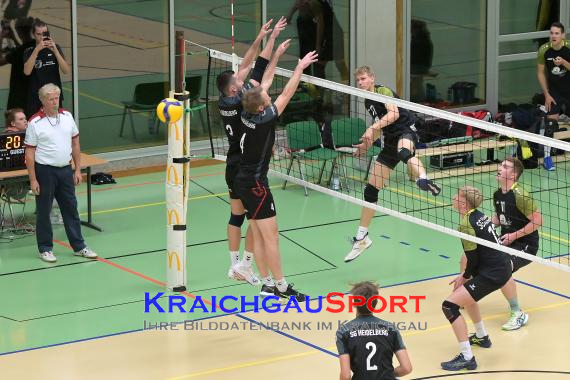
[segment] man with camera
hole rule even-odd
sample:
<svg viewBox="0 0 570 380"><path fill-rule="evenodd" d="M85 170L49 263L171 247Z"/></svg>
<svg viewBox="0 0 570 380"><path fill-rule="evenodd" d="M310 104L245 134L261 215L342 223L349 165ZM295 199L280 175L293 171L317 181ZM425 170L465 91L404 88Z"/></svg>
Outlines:
<svg viewBox="0 0 570 380"><path fill-rule="evenodd" d="M47 24L36 18L32 25L32 32L36 42L35 47L28 48L24 53L24 74L30 77L27 106L26 113L28 117L34 114L41 108L42 104L38 96L38 92L41 87L48 83L54 83L62 90L62 84L60 75L60 71L64 74L69 73L70 67L64 58L63 53L59 45L54 42L49 32ZM60 108L63 100L63 92L60 97Z"/></svg>

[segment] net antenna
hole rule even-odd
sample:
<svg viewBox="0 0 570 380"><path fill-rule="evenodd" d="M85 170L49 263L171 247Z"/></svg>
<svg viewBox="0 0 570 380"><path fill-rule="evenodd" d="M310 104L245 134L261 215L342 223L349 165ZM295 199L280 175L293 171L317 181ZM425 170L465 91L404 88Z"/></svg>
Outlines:
<svg viewBox="0 0 570 380"><path fill-rule="evenodd" d="M235 17L234 4L234 0L230 0L231 23L231 38L232 60L232 70L236 73L238 72L239 66L239 58L237 54L235 52Z"/></svg>

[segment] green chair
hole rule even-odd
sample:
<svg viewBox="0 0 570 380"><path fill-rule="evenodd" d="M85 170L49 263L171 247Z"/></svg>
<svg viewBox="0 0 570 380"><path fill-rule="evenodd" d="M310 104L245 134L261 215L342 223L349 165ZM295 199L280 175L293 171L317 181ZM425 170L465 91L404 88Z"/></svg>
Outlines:
<svg viewBox="0 0 570 380"><path fill-rule="evenodd" d="M352 146L360 143L360 138L365 132L367 128L365 121L360 118L340 118L332 121L331 126L334 146L338 148L347 147L352 147ZM380 153L381 149L374 145L368 149L366 156L368 159L367 171L365 179L367 179L373 159ZM349 152L345 152L346 155Z"/></svg>
<svg viewBox="0 0 570 380"><path fill-rule="evenodd" d="M169 82L153 82L151 83L140 83L135 86L133 101L121 101L124 107L119 137L123 136L126 115L128 114L129 116L133 138L136 140L135 124L133 118L133 112L149 112L149 120L154 124L156 129L159 121L155 111L156 107L161 100L167 97L169 89ZM151 124L149 129L151 133L153 129Z"/></svg>
<svg viewBox="0 0 570 380"><path fill-rule="evenodd" d="M314 161L323 162L322 166L320 166L317 184L321 183L325 167L327 161L331 160L334 168L340 153L334 150L323 148L321 144L321 138L319 129L317 123L313 121L301 121L287 124L286 129L288 146L291 151L291 157L286 174L290 174L294 161L297 162L300 174L302 180L305 181L305 173L301 167L301 160L306 161ZM306 186L304 186L305 195L308 196L308 192ZM284 189L286 188L287 180L285 180L282 187ZM328 184L330 184L330 178Z"/></svg>

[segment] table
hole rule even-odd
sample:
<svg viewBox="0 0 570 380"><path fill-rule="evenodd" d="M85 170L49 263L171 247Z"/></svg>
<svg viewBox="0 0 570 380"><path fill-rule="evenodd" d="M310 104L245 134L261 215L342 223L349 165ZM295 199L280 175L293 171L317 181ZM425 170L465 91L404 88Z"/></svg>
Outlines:
<svg viewBox="0 0 570 380"><path fill-rule="evenodd" d="M86 173L87 189L87 221L81 221L81 224L85 226L101 232L101 228L93 223L92 216L92 206L91 173L91 167L108 163L106 160L90 155L81 152L81 171ZM6 184L20 182L28 178L28 173L26 168L21 170L8 171L0 172L0 184Z"/></svg>

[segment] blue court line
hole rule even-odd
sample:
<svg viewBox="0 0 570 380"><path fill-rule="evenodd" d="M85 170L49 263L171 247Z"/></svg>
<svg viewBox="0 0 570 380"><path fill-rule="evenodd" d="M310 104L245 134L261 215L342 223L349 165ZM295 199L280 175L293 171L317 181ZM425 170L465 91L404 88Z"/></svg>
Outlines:
<svg viewBox="0 0 570 380"><path fill-rule="evenodd" d="M320 351L334 357L338 357L338 354L335 353L317 345L313 344L309 342L286 333L280 330L271 329L266 325L261 322L252 319L242 315L236 315L245 320L263 327L268 330L276 333L285 337L293 340Z"/></svg>
<svg viewBox="0 0 570 380"><path fill-rule="evenodd" d="M82 342L115 336L132 333L146 331L157 331L153 330L135 329L111 334L107 334L93 337L46 345L18 350L8 352L0 353L0 356L2 356L36 350L54 347ZM417 280L399 283L383 286L383 288L387 288L410 284L448 277L458 273L450 274L443 275ZM198 321L222 317L230 315L235 315L239 316L238 313L226 313L195 319L191 321ZM255 309L247 310L246 309L245 313L251 312Z"/></svg>
<svg viewBox="0 0 570 380"><path fill-rule="evenodd" d="M570 296L559 293L542 287L532 284L528 283L524 281L515 279L515 282L517 282L536 289L555 295L559 296L566 299L570 299Z"/></svg>
<svg viewBox="0 0 570 380"><path fill-rule="evenodd" d="M391 237L386 235L380 235L382 238L387 239L391 239Z"/></svg>
<svg viewBox="0 0 570 380"><path fill-rule="evenodd" d="M420 251L426 252L430 252L430 250L425 248L420 248L419 247Z"/></svg>
<svg viewBox="0 0 570 380"><path fill-rule="evenodd" d="M409 246L412 244L407 242L401 241L400 240L400 244L404 245Z"/></svg>
<svg viewBox="0 0 570 380"><path fill-rule="evenodd" d="M445 259L449 259L451 257L441 254L439 256Z"/></svg>

